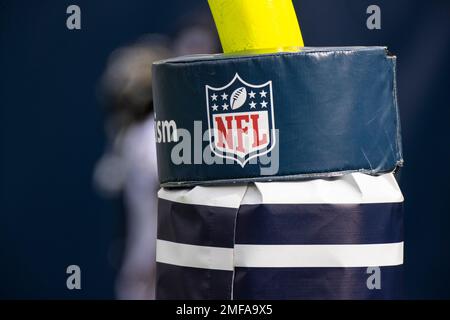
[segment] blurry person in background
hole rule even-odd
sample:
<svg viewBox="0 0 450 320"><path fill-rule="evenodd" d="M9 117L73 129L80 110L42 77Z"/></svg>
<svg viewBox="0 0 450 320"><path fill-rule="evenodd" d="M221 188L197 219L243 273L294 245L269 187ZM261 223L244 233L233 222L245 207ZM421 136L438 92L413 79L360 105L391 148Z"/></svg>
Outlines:
<svg viewBox="0 0 450 320"><path fill-rule="evenodd" d="M155 279L156 259L155 255L157 216L157 192L159 188L157 172L152 93L151 66L153 62L173 56L201 53L212 53L220 51L218 37L212 20L209 13L194 12L182 18L171 39L160 35L148 35L129 45L116 50L111 54L100 82L100 99L106 114L105 126L109 143L104 154L97 164L94 174L94 183L102 194L120 198L125 216L125 224L121 258L120 269L116 282L116 294L118 299L155 299Z"/></svg>
<svg viewBox="0 0 450 320"><path fill-rule="evenodd" d="M120 269L116 283L116 294L118 299L154 299L154 273L156 222L158 181L157 176L151 79L151 64L155 61L169 57L171 53L167 39L161 36L150 35L143 37L131 45L115 50L110 56L100 84L100 98L106 114L105 126L109 144L107 149L97 165L94 174L94 181L99 190L105 195L120 197L125 216L124 237L118 240L123 250Z"/></svg>

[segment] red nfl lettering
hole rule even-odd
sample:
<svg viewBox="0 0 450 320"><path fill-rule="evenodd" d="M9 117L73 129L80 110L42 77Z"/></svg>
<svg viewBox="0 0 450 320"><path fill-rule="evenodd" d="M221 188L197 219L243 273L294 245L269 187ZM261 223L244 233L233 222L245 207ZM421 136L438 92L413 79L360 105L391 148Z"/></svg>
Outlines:
<svg viewBox="0 0 450 320"><path fill-rule="evenodd" d="M258 123L259 115L253 114L254 115L250 115L250 117L252 120L253 127L255 139L253 145L254 148L267 143L267 134L263 134L263 137L264 138L260 139L259 132L259 128Z"/></svg>
<svg viewBox="0 0 450 320"><path fill-rule="evenodd" d="M227 148L233 149L232 123L233 117L234 116L226 116L225 119L227 124L225 128L225 125L222 117L219 117L215 118L217 124L218 132L219 130L218 139L218 145L224 148L229 147ZM224 136L227 143L225 146L224 140Z"/></svg>
<svg viewBox="0 0 450 320"><path fill-rule="evenodd" d="M238 115L240 116L235 116L236 123L237 125L236 129L238 144L236 150L241 152L245 152L246 151L243 145L243 133L247 133L248 132L248 128L242 126L242 122L244 119L247 123L248 122L249 116L247 115Z"/></svg>
<svg viewBox="0 0 450 320"><path fill-rule="evenodd" d="M218 146L225 148L234 149L233 136L233 130L235 130L237 135L237 145L236 150L241 152L245 152L243 144L243 135L248 134L249 126L243 126L243 121L250 125L252 134L252 147L255 148L267 144L267 133L260 135L259 125L258 121L260 116L257 114L250 115L245 115L218 117L215 118L216 124L218 131ZM224 122L224 118L226 122L226 126ZM232 126L234 122L236 126Z"/></svg>

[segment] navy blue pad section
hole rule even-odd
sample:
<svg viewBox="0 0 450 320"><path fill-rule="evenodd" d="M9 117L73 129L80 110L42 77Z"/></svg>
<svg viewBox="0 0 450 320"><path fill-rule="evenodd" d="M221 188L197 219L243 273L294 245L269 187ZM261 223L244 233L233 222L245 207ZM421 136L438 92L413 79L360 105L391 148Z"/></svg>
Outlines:
<svg viewBox="0 0 450 320"><path fill-rule="evenodd" d="M334 299L403 299L403 267L398 265L393 267L380 267L379 280L380 288L372 287L377 281L371 278L374 274L372 270L367 274L367 268L236 268L234 283L234 299ZM368 279L372 289L371 291L367 285Z"/></svg>
<svg viewBox="0 0 450 320"><path fill-rule="evenodd" d="M236 244L370 244L403 242L403 203L372 203L370 204L272 204L246 205L240 206L236 228Z"/></svg>
<svg viewBox="0 0 450 320"><path fill-rule="evenodd" d="M228 271L204 269L176 266L162 263L157 263L157 280L156 299L163 300L187 299L204 300L227 300L231 299L233 271Z"/></svg>
<svg viewBox="0 0 450 320"><path fill-rule="evenodd" d="M179 243L204 246L222 247L233 248L234 244L235 220L238 209L230 208L186 204L168 201L160 198L158 201L158 239Z"/></svg>

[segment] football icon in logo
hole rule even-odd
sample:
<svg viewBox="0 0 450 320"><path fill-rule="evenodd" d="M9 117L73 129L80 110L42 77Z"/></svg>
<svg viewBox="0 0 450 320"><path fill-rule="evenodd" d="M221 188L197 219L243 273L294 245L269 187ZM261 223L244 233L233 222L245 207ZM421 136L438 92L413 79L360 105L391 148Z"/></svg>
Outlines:
<svg viewBox="0 0 450 320"><path fill-rule="evenodd" d="M245 87L241 87L237 89L231 94L230 103L231 109L234 110L238 109L243 106L247 98L247 91Z"/></svg>

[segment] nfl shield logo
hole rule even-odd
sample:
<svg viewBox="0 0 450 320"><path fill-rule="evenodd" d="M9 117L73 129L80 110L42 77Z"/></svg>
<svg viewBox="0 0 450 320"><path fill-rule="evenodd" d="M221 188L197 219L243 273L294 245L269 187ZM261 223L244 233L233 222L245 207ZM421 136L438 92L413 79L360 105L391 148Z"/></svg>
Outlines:
<svg viewBox="0 0 450 320"><path fill-rule="evenodd" d="M233 159L243 167L251 159L265 154L271 151L276 143L275 138L274 109L272 87L272 80L262 84L256 85L245 82L237 73L232 80L224 86L219 88L213 87L206 85L206 96L209 130L210 146L212 151L218 156L225 158Z"/></svg>

